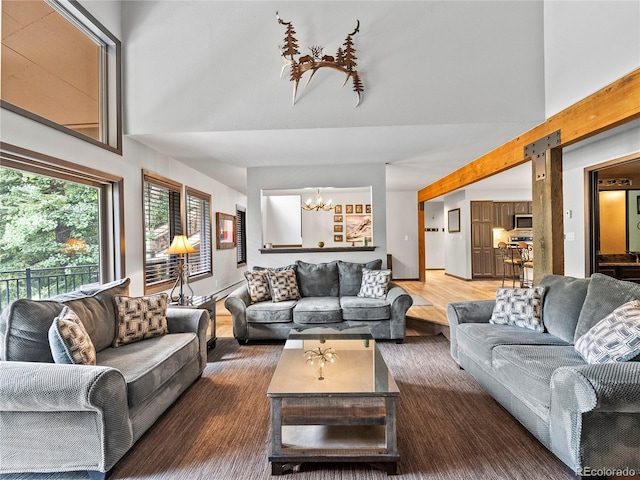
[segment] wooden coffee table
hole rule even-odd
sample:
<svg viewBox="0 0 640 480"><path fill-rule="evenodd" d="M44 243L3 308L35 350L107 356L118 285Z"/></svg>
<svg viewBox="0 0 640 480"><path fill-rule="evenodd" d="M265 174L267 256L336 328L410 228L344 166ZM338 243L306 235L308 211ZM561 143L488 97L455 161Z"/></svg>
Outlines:
<svg viewBox="0 0 640 480"><path fill-rule="evenodd" d="M373 464L391 474L396 474L400 457L397 450L396 423L396 401L399 395L399 390L368 328L357 327L348 329L314 328L302 331L292 331L286 343L267 392L270 401L271 423L271 447L269 459L272 464L272 474L279 475L299 464L310 462L360 462ZM334 362L325 365L321 380L317 361L313 364L308 363L305 352L329 352L331 348L338 355Z"/></svg>

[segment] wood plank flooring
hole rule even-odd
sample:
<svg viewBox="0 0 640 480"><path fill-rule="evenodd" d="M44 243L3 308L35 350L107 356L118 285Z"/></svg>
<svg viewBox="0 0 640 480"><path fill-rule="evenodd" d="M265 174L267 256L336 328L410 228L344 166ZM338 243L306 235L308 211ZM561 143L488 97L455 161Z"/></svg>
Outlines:
<svg viewBox="0 0 640 480"><path fill-rule="evenodd" d="M482 280L466 281L445 274L443 270L426 270L426 282L412 281L397 281L409 293L419 295L431 302L433 306L412 306L407 313L407 336L418 336L442 333L448 337L448 324L446 316L447 303L459 301L495 298L496 289L501 286L501 280ZM220 299L216 304L217 337L233 337L230 312L224 306L224 299Z"/></svg>

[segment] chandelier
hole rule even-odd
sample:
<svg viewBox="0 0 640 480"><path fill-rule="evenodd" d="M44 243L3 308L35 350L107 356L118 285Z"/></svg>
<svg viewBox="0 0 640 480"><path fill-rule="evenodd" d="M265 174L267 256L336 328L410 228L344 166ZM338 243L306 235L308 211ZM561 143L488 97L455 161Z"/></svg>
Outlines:
<svg viewBox="0 0 640 480"><path fill-rule="evenodd" d="M311 211L319 211L321 210L326 211L330 211L334 209L336 205L332 205L331 199L326 202L321 198L320 193L320 189L317 189L316 200L315 204L312 204L312 200L310 198L300 207L304 210Z"/></svg>

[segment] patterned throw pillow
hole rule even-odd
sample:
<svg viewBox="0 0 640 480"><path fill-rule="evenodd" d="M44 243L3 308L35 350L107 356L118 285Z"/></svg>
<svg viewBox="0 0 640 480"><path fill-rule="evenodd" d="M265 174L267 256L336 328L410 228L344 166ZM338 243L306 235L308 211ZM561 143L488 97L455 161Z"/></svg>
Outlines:
<svg viewBox="0 0 640 480"><path fill-rule="evenodd" d="M622 362L630 360L640 355L640 301L634 300L622 305L592 327L575 342L575 349L584 359L588 364L596 364L610 362Z"/></svg>
<svg viewBox="0 0 640 480"><path fill-rule="evenodd" d="M269 286L269 281L267 273L267 270L261 270L259 271L245 271L244 274L247 282L247 286L252 302L258 302L270 300L271 296Z"/></svg>
<svg viewBox="0 0 640 480"><path fill-rule="evenodd" d="M291 269L290 270L276 271L269 270L267 273L271 289L271 295L274 303L288 300L296 300L300 298L300 295L296 279L296 272Z"/></svg>
<svg viewBox="0 0 640 480"><path fill-rule="evenodd" d="M139 297L130 297L118 295L114 296L117 320L117 332L112 346L115 347L166 334L168 330L166 316L168 297L166 293L156 295Z"/></svg>
<svg viewBox="0 0 640 480"><path fill-rule="evenodd" d="M533 288L517 288L513 289L503 288L499 288L496 293L496 301L490 321L493 324L497 324L512 325L530 329L539 332L544 332L544 326L542 320L542 298L545 290L544 287L535 287Z"/></svg>
<svg viewBox="0 0 640 480"><path fill-rule="evenodd" d="M56 363L71 364L96 365L96 351L93 343L80 319L75 312L66 305L58 316L54 320L49 330L48 335L53 358Z"/></svg>
<svg viewBox="0 0 640 480"><path fill-rule="evenodd" d="M367 268L363 268L362 273L362 280L360 290L357 295L359 297L385 299L387 294L391 277L391 270L372 270Z"/></svg>

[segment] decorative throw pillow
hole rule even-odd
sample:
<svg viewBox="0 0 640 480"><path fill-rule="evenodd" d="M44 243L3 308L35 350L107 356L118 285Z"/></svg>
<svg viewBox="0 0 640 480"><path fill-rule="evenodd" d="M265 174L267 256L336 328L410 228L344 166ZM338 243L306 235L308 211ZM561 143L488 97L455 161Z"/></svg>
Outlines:
<svg viewBox="0 0 640 480"><path fill-rule="evenodd" d="M52 356L56 363L71 364L96 365L96 351L93 343L77 314L66 305L58 316L54 320L49 330L48 334Z"/></svg>
<svg viewBox="0 0 640 480"><path fill-rule="evenodd" d="M640 301L634 300L622 305L592 327L575 342L575 349L584 359L588 364L596 364L610 362L622 362L630 360L640 355Z"/></svg>
<svg viewBox="0 0 640 480"><path fill-rule="evenodd" d="M491 316L490 323L497 324L512 325L530 329L539 332L544 332L544 326L542 320L542 298L545 290L544 287L535 287L533 288L517 288L513 289L503 288L499 288L496 293L496 302Z"/></svg>
<svg viewBox="0 0 640 480"><path fill-rule="evenodd" d="M273 302L279 302L289 300L296 300L300 298L300 295L296 279L296 272L290 268L289 270L275 271L268 271L267 273L271 290L271 294Z"/></svg>
<svg viewBox="0 0 640 480"><path fill-rule="evenodd" d="M362 273L362 280L360 290L357 295L359 297L385 299L387 294L391 277L391 270L372 270L367 268L363 268Z"/></svg>
<svg viewBox="0 0 640 480"><path fill-rule="evenodd" d="M258 271L245 271L244 274L247 282L247 286L252 302L257 302L266 301L271 299L267 270L262 270Z"/></svg>
<svg viewBox="0 0 640 480"><path fill-rule="evenodd" d="M112 345L115 347L166 334L168 330L166 315L168 296L165 292L157 295L138 297L130 297L118 295L114 296L114 302L116 311L117 323L116 335Z"/></svg>

